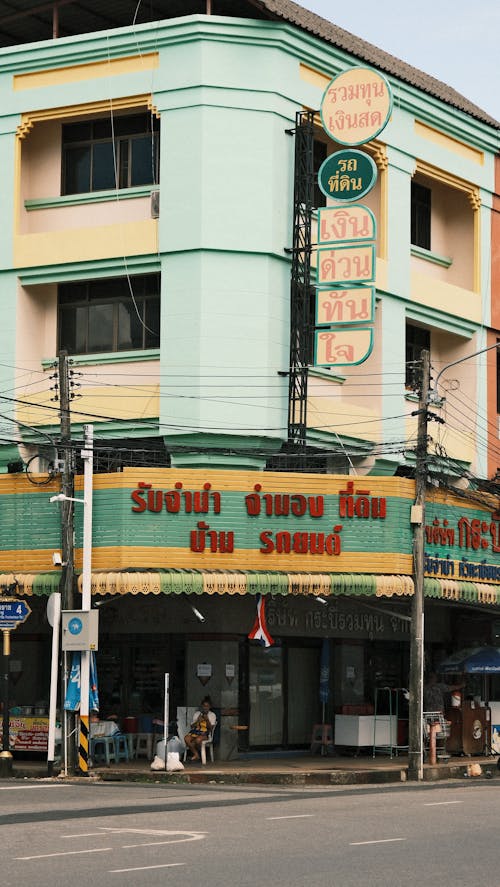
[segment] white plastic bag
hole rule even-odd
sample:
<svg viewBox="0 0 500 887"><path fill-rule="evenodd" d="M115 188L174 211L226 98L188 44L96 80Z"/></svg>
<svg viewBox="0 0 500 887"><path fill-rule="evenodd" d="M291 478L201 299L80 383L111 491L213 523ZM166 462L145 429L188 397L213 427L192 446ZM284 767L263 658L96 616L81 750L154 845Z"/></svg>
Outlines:
<svg viewBox="0 0 500 887"><path fill-rule="evenodd" d="M178 752L167 752L167 762L166 769L171 772L183 770L184 766L180 759Z"/></svg>
<svg viewBox="0 0 500 887"><path fill-rule="evenodd" d="M166 767L164 758L156 755L151 765L151 770L158 771L166 769L169 772L180 771L184 769L184 765L180 760L178 752L168 752L167 755Z"/></svg>

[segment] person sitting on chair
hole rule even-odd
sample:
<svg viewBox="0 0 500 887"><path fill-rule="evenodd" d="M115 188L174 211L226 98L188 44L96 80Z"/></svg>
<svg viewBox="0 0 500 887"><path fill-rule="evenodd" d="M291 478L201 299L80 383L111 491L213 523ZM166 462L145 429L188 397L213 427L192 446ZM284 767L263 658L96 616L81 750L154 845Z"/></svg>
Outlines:
<svg viewBox="0 0 500 887"><path fill-rule="evenodd" d="M189 731L184 738L185 743L191 754L190 760L199 760L202 742L207 741L210 737L216 725L216 717L214 713L211 709L211 702L210 697L206 696L202 701L199 710L194 713L193 720Z"/></svg>

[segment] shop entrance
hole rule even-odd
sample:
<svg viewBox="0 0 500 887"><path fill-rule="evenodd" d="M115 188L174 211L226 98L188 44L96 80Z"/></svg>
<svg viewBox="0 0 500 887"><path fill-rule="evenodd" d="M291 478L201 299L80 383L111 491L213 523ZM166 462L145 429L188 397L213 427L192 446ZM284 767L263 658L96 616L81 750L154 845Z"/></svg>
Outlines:
<svg viewBox="0 0 500 887"><path fill-rule="evenodd" d="M267 648L263 647L251 646L249 650L249 696L250 708L249 731L249 746L262 746L281 745L283 740L283 651L281 647L275 646Z"/></svg>
<svg viewBox="0 0 500 887"><path fill-rule="evenodd" d="M290 747L304 746L310 743L312 727L318 716L318 704L319 650L315 647L284 645L267 648L254 646L249 647L249 701L250 705L249 730L249 746L254 747L267 747L271 746Z"/></svg>

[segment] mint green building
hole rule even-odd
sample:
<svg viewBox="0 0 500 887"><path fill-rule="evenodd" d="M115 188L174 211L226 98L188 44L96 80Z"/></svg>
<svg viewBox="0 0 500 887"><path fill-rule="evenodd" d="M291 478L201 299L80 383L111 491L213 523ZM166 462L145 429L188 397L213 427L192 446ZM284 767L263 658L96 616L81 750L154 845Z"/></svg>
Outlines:
<svg viewBox="0 0 500 887"><path fill-rule="evenodd" d="M71 447L78 475L84 424L94 424L97 522L120 521L111 490L124 469L172 469L184 487L201 492L217 471L217 488L254 493L254 482L276 495L298 489L297 473L318 493L319 475L354 475L357 487L395 482L414 477L420 353L429 349L435 390L433 411L441 422L429 425L429 471L443 498L433 521L446 521L446 493L464 495L465 508L487 509L488 539L497 540L495 505L498 435L495 344L498 336L491 261L496 233L492 218L500 124L454 90L287 0L205 0L159 4L154 21L144 4L131 22L128 3L116 0L108 10L93 2L45 5L0 18L1 202L0 276L3 302L0 379L3 402L0 463L10 510L0 555L5 584L15 576L25 594L58 588L58 570L53 567L54 519L47 517L48 537L13 532L16 498L27 495L26 483L59 492L61 460ZM148 560L150 548L161 548L161 528L152 545L111 533L95 539L93 592L128 596L103 609L102 691L124 716L155 713L164 670L175 674L174 704L194 704L201 689L196 667L205 660L213 664L212 691L222 720L221 753L228 749L237 708L251 747L306 744L319 707L306 688L317 680L321 638L330 636L335 663L330 717L345 705L374 705L373 669L394 690L407 684L408 623L360 619L356 575L376 577L363 585L367 597L397 598L396 612L405 615L412 590L409 513L398 552L403 585L395 586L383 561L387 539L347 566L341 593L332 578L337 567L290 562L265 569L251 547L232 572L246 578L225 582L232 565L214 545L200 560L195 549L165 542L163 555ZM339 204L315 187L312 201L310 303L305 323L310 345L306 358L305 447L289 448L291 355L291 278L294 236L294 188L301 179L296 160L297 115L311 112L312 129L306 153L313 187L319 166L342 146L327 135L318 112L331 79L358 66L385 76L392 98L388 122L374 137L358 146L375 167L377 181L362 201L374 220L374 301L370 350L365 361L321 361L313 348L319 211ZM429 614L429 665L453 647L493 641L497 579L480 589L442 585L452 578L438 563L447 558L430 528L428 539ZM287 597L270 597L274 635L283 642L267 651L248 642L257 591L289 587L283 575L296 574ZM72 444L61 447L61 352L68 352ZM18 634L33 669L40 654L28 621ZM191 593L205 594L206 622L198 624L189 602ZM329 618L312 615L320 589L332 595ZM287 704L292 687L304 697L300 722ZM76 568L81 566L81 518L76 507ZM210 573L226 576L222 585L188 579ZM282 576L259 585L248 578L252 573ZM110 585L102 576L123 572L132 578ZM270 685L283 688L267 712ZM37 694L43 698L47 687L41 672ZM28 688L21 680L18 691L26 705ZM469 561L480 560L470 542ZM137 570L151 577L136 584Z"/></svg>

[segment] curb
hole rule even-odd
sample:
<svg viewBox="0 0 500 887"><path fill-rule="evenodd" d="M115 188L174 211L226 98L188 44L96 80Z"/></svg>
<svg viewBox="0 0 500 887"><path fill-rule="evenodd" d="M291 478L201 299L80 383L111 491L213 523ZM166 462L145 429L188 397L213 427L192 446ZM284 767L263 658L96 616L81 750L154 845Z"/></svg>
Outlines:
<svg viewBox="0 0 500 887"><path fill-rule="evenodd" d="M406 767L381 769L347 769L284 771L258 771L188 770L173 772L142 770L138 771L108 768L91 769L86 777L75 774L64 777L60 774L48 775L45 768L29 768L15 767L11 779L27 779L62 780L77 783L96 781L103 782L156 784L161 783L192 785L211 785L215 784L236 785L342 786L402 784L408 781ZM433 782L469 778L467 771L467 762L423 767L423 782ZM490 779L500 774L495 762L482 764L482 771L480 778Z"/></svg>

